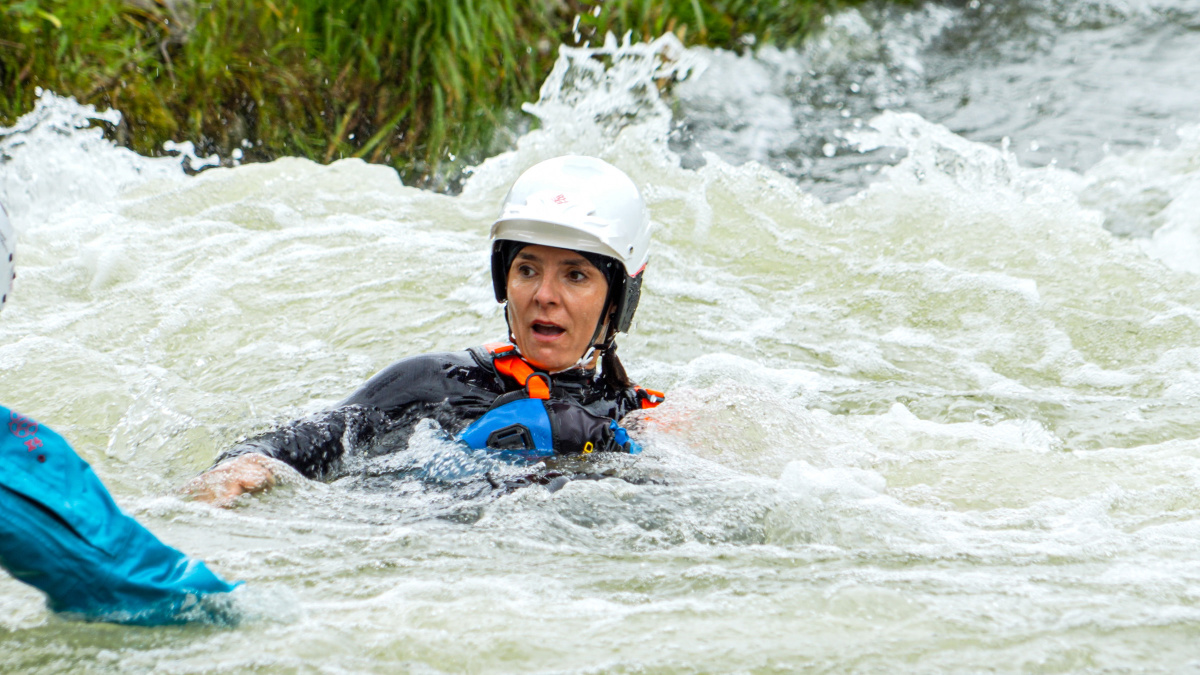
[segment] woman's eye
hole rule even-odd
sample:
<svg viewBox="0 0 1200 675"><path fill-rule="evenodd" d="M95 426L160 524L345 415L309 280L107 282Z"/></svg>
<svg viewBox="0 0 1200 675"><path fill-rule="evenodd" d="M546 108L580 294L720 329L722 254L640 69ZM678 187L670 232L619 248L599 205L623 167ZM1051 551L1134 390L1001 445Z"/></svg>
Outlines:
<svg viewBox="0 0 1200 675"><path fill-rule="evenodd" d="M574 270L568 273L568 278L573 281L578 282L586 281L588 277L584 272L578 270Z"/></svg>
<svg viewBox="0 0 1200 675"><path fill-rule="evenodd" d="M520 276L527 277L531 276L535 274L535 272L531 266L526 265L522 265L518 267L518 273Z"/></svg>

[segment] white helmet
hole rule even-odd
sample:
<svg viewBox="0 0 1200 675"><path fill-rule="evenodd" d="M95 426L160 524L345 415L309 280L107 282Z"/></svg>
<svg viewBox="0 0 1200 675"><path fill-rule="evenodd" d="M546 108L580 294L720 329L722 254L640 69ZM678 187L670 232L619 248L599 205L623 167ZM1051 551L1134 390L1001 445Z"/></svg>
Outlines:
<svg viewBox="0 0 1200 675"><path fill-rule="evenodd" d="M644 269L648 259L651 227L648 210L638 188L626 174L601 159L582 156L564 156L544 161L528 169L515 181L504 201L502 212L491 228L493 242L492 275L497 302L505 302L510 245L505 242L517 242L570 249L611 259L620 267L607 275L610 282L609 303L615 303L615 319L609 334L628 331L639 300Z"/></svg>
<svg viewBox="0 0 1200 675"><path fill-rule="evenodd" d="M11 292L12 282L15 277L15 266L14 259L16 243L16 233L9 220L2 204L0 204L0 311Z"/></svg>

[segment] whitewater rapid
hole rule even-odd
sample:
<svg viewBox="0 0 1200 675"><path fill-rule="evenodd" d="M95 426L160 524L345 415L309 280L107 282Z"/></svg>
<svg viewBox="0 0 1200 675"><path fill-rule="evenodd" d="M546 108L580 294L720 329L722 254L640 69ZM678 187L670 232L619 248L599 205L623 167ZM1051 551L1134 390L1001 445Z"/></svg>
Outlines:
<svg viewBox="0 0 1200 675"><path fill-rule="evenodd" d="M515 148L476 167L459 196L405 188L393 170L349 159L325 166L294 158L185 175L177 158L144 158L110 144L87 120L108 116L52 94L0 139L0 195L19 232L17 287L0 320L0 390L4 402L69 437L129 511L165 539L246 584L242 627L143 629L66 622L47 614L35 591L0 577L0 671L23 672L947 672L1181 672L1200 668L1200 413L1200 240L1193 206L1200 198L1200 120L1176 117L1173 140L1096 153L1090 165L1031 161L1017 150L1029 143L973 140L900 105L846 126L818 145L814 159L866 158L835 194L818 194L800 173L680 134L680 108L723 99L771 104L722 66L732 59L766 69L813 55L762 50L756 58L682 47L668 36L655 43L565 51L530 112L541 121ZM620 350L633 378L670 396L642 425L643 456L616 469L633 480L577 481L554 493L538 487L503 495L458 493L435 480L299 481L225 511L182 500L174 490L238 438L334 403L391 361L418 352L458 349L500 337L505 323L489 289L487 230L507 187L526 166L562 153L600 155L643 185L657 227L641 308ZM430 427L415 435L404 461L434 468L470 465ZM926 9L864 34L893 47L906 25L944 36L957 19ZM762 148L786 146L812 129L784 123L745 134ZM1062 21L1054 27L1072 40L1107 39L1103 29ZM851 71L852 48L822 63ZM837 27L875 20L857 12L834 19ZM361 470L379 476L404 467L376 463ZM1139 227L1112 227L1122 213Z"/></svg>

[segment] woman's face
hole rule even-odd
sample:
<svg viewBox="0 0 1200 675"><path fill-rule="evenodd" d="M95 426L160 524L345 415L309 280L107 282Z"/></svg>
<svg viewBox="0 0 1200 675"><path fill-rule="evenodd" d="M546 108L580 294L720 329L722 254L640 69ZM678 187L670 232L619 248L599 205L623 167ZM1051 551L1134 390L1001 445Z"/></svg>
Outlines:
<svg viewBox="0 0 1200 675"><path fill-rule="evenodd" d="M516 344L524 358L534 367L552 373L573 367L588 349L604 307L609 285L603 273L579 253L571 250L530 244L521 249L515 257L508 271L507 289L509 321Z"/></svg>

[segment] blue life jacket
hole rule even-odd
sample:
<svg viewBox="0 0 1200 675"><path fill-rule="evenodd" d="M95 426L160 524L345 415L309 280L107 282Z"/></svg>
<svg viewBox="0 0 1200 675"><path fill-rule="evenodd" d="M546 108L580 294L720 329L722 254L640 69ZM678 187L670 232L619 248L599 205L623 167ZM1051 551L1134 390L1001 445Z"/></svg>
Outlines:
<svg viewBox="0 0 1200 675"><path fill-rule="evenodd" d="M0 564L18 579L46 593L50 609L88 619L144 625L157 625L201 621L223 623L237 620L226 603L201 601L206 595L228 593L240 584L228 583L208 569L206 565L159 541L152 533L121 511L101 481L60 435L30 419L0 405Z"/></svg>
<svg viewBox="0 0 1200 675"><path fill-rule="evenodd" d="M525 389L498 397L489 411L460 433L459 439L474 449L489 449L515 453L521 456L535 459L559 455L589 455L595 452L620 452L637 455L642 449L615 420L596 416L571 399L551 397L551 380L548 374L537 372L518 355L511 343L485 345L493 356L493 365L498 373L514 379ZM652 407L661 401L662 394L647 395L638 390L644 407Z"/></svg>

